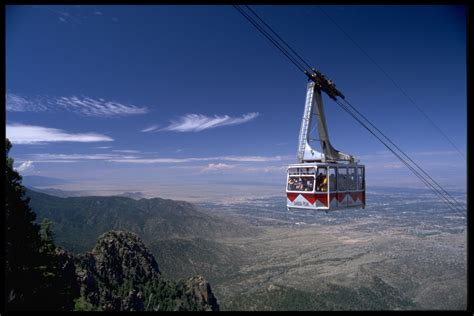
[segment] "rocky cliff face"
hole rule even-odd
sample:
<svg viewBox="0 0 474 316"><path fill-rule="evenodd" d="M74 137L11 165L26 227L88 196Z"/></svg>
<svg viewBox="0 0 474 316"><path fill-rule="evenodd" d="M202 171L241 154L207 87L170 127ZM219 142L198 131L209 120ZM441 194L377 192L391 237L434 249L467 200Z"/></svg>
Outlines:
<svg viewBox="0 0 474 316"><path fill-rule="evenodd" d="M82 304L78 308L96 309L112 311L125 310L129 311L156 310L219 310L219 306L208 282L201 276L197 276L185 281L178 281L164 280L161 276L156 260L137 235L129 232L117 231L111 231L100 236L93 250L89 253L79 256L75 259L77 280L79 284Z"/></svg>
<svg viewBox="0 0 474 316"><path fill-rule="evenodd" d="M146 247L138 236L132 233L120 231L111 231L101 236L98 240L96 245L92 251L91 254L95 262L95 268L97 272L104 281L109 281L121 285L126 280L136 283L142 282L150 279L159 277L160 273L158 267L158 265L150 251Z"/></svg>
<svg viewBox="0 0 474 316"><path fill-rule="evenodd" d="M201 276L197 276L188 280L186 284L189 292L195 299L200 305L205 306L205 310L212 311L218 310L218 304L217 300L212 291L209 283Z"/></svg>

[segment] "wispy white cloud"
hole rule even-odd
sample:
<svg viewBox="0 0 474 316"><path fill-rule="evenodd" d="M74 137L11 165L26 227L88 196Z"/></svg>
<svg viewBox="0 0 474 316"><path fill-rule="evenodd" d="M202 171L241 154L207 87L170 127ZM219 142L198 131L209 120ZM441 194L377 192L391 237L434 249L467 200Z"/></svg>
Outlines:
<svg viewBox="0 0 474 316"><path fill-rule="evenodd" d="M136 150L112 150L113 152L126 153L140 153L140 151Z"/></svg>
<svg viewBox="0 0 474 316"><path fill-rule="evenodd" d="M231 165L222 163L210 163L205 167L201 169L201 172L205 173L214 172L220 172L226 170L232 169L236 167L235 165Z"/></svg>
<svg viewBox="0 0 474 316"><path fill-rule="evenodd" d="M12 112L34 112L47 111L48 107L39 100L30 100L21 96L11 93L7 93L5 97L6 99L6 110Z"/></svg>
<svg viewBox="0 0 474 316"><path fill-rule="evenodd" d="M270 173L286 173L286 168L287 170L288 165L277 165L275 166L253 167L245 167L242 171L249 172Z"/></svg>
<svg viewBox="0 0 474 316"><path fill-rule="evenodd" d="M105 135L94 133L70 133L60 129L39 126L18 124L7 124L6 129L6 135L13 144L40 144L54 142L91 142L114 141L111 137Z"/></svg>
<svg viewBox="0 0 474 316"><path fill-rule="evenodd" d="M80 20L81 15L77 13L76 12L75 16L71 13L65 11L61 11L52 9L48 6L42 6L46 9L51 12L52 12L57 15L59 20L64 23L69 21L75 23L80 24L78 25L82 24L81 19Z"/></svg>
<svg viewBox="0 0 474 316"><path fill-rule="evenodd" d="M274 165L270 166L266 165L260 166L253 165L251 166L244 164L211 163L206 166L200 169L200 173L220 173L226 171L231 171L235 174L236 173L243 174L241 173L276 174L286 174L287 165Z"/></svg>
<svg viewBox="0 0 474 316"><path fill-rule="evenodd" d="M219 157L220 159L229 161L250 162L261 162L280 161L286 158L279 156L225 156L223 157Z"/></svg>
<svg viewBox="0 0 474 316"><path fill-rule="evenodd" d="M19 172L23 172L30 171L34 169L34 166L32 161L26 161L22 163L15 169Z"/></svg>
<svg viewBox="0 0 474 316"><path fill-rule="evenodd" d="M284 159L280 156L217 156L213 157L204 157L198 158L194 157L186 158L145 158L123 159L114 159L110 161L124 163L147 164L172 163L178 163L206 161L225 161L248 162L263 162L280 161Z"/></svg>
<svg viewBox="0 0 474 316"><path fill-rule="evenodd" d="M196 161L195 158L132 158L132 159L120 157L121 158L113 158L108 161L122 163L144 164L150 164L169 163L181 163L193 161Z"/></svg>
<svg viewBox="0 0 474 316"><path fill-rule="evenodd" d="M60 97L55 100L56 104L64 107L64 108L73 112L88 116L103 117L120 116L140 114L148 113L148 109L145 107L139 107L132 105L128 105L112 101L107 101L103 99L94 99L87 97L79 97L73 96L71 97Z"/></svg>
<svg viewBox="0 0 474 316"><path fill-rule="evenodd" d="M154 131L158 129L159 125L154 125L150 126L141 130L141 132L149 132Z"/></svg>
<svg viewBox="0 0 474 316"><path fill-rule="evenodd" d="M81 161L96 161L119 162L125 163L129 162L134 163L172 163L183 162L190 161L187 159L161 158L149 159L145 159L136 155L130 155L115 153L99 154L95 153L85 154L75 154L41 153L39 154L33 154L29 155L27 159L37 163L44 162L58 162Z"/></svg>
<svg viewBox="0 0 474 316"><path fill-rule="evenodd" d="M166 127L160 130L163 131L192 132L197 132L209 129L225 126L242 124L250 121L258 117L259 113L252 112L245 114L241 117L232 117L227 115L221 116L217 116L211 117L200 114L188 114L182 117L177 120L172 120L170 124Z"/></svg>
<svg viewBox="0 0 474 316"><path fill-rule="evenodd" d="M43 5L41 6L33 6L34 8L38 8L45 9L49 11L55 15L61 22L66 23L70 23L74 24L81 25L86 22L91 18L105 18L105 14L102 11L96 10L91 11L87 6L83 6L79 5L69 6L60 10L56 10L56 6L47 6Z"/></svg>
<svg viewBox="0 0 474 316"><path fill-rule="evenodd" d="M132 115L143 114L148 113L148 108L112 101L108 101L101 98L97 99L83 96L79 97L75 96L65 97L52 97L40 96L33 98L28 98L12 93L6 93L6 111L27 112L32 112L47 111L51 112L62 111L66 111L71 112L85 116L94 117L112 117Z"/></svg>
<svg viewBox="0 0 474 316"><path fill-rule="evenodd" d="M65 161L75 160L73 161L90 160L106 160L115 158L120 157L113 154L57 154L44 153L40 154L32 154L30 158L36 162Z"/></svg>
<svg viewBox="0 0 474 316"><path fill-rule="evenodd" d="M113 150L114 153L102 154L54 154L46 153L29 155L25 160L30 160L34 162L49 162L72 161L98 160L119 163L144 164L177 164L193 162L202 162L215 161L218 162L209 164L215 167L227 161L231 162L252 163L280 161L284 159L280 156L226 156L204 157L188 157L184 158L162 157L147 157L140 155L138 151L126 150ZM138 155L130 155L134 153Z"/></svg>

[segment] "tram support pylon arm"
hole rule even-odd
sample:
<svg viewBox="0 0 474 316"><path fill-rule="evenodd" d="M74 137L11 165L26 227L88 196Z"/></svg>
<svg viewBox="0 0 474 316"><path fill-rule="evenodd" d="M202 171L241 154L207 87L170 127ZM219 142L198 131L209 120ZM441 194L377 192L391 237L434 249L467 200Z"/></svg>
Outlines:
<svg viewBox="0 0 474 316"><path fill-rule="evenodd" d="M305 107L300 132L298 151L298 159L300 163L306 162L323 161L343 161L354 162L354 157L337 150L331 145L325 117L320 84L313 80L309 80L307 87L307 91ZM319 139L323 153L321 153L313 149L310 144L310 135L313 116L316 117L316 122L319 135Z"/></svg>

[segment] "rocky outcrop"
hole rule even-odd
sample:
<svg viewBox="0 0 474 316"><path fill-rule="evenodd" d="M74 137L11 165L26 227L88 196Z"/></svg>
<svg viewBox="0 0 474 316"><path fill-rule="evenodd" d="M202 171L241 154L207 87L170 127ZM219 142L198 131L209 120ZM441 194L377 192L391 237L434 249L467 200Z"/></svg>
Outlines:
<svg viewBox="0 0 474 316"><path fill-rule="evenodd" d="M156 260L137 235L129 232L119 231L111 231L100 236L96 245L91 252L77 257L75 261L77 281L80 287L81 299L100 310L115 311L172 310L204 310L215 311L219 310L219 306L208 282L201 276L197 276L185 281L176 282L162 279ZM147 304L145 298L149 298Z"/></svg>
<svg viewBox="0 0 474 316"><path fill-rule="evenodd" d="M137 235L129 232L117 231L110 231L100 237L91 253L95 261L95 268L98 274L104 282L110 282L115 285L122 285L125 280L135 283L139 283L150 279L159 277L160 274L156 260Z"/></svg>
<svg viewBox="0 0 474 316"><path fill-rule="evenodd" d="M217 300L212 291L209 283L201 276L195 276L187 281L188 293L190 293L202 306L206 306L205 310L212 311L218 311L219 307Z"/></svg>

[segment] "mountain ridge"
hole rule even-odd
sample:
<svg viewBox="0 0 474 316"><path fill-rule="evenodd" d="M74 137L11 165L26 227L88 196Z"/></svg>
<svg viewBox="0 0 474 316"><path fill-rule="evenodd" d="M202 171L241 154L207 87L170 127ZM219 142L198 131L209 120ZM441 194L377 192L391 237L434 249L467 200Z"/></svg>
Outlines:
<svg viewBox="0 0 474 316"><path fill-rule="evenodd" d="M193 262L192 266L194 270L211 278L221 276L232 267L233 261L238 260L239 249L221 245L219 239L244 235L253 236L259 234L260 230L224 216L203 211L191 203L158 198L135 200L127 197L115 196L106 197L98 196L61 198L38 192L27 190L26 194L30 199L30 204L33 210L37 215L37 221L47 218L52 222L57 244L74 253L84 253L92 249L98 237L108 231L113 230L125 230L135 233L147 243L152 251L154 256L161 261L166 275L175 278L192 277L191 271L178 265L173 261L184 262ZM231 264L223 270L224 265L216 265L215 262Z"/></svg>

